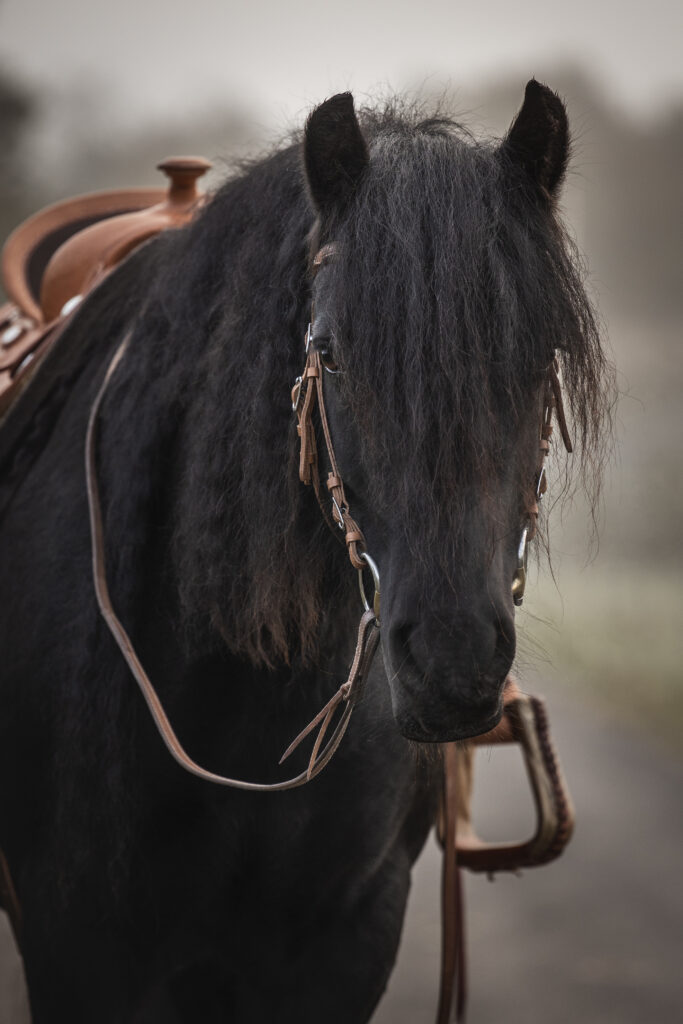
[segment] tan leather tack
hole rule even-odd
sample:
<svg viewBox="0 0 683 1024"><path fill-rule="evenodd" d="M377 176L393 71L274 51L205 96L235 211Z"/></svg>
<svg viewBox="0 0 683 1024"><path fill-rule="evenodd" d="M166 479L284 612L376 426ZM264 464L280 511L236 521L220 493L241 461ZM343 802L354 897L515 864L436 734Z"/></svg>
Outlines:
<svg viewBox="0 0 683 1024"><path fill-rule="evenodd" d="M441 945L441 965L437 1024L450 1024L455 1003L456 1022L463 1019L466 1002L466 977L464 927L464 916L461 869L458 863L457 842L458 807L463 795L459 791L459 785L456 743L443 745L444 768L442 801L440 813L443 845L441 911L442 940Z"/></svg>
<svg viewBox="0 0 683 1024"><path fill-rule="evenodd" d="M449 1024L454 1010L456 1022L464 1019L467 991L464 911L460 873L462 868L492 874L502 871L514 872L548 863L560 855L571 838L574 821L573 806L550 735L547 714L542 700L521 694L513 678L508 676L504 693L504 713L500 723L488 733L465 742L445 744L443 792L437 825L437 835L443 848L442 903L442 963L437 1024ZM484 843L474 832L471 817L474 747L513 743L521 746L537 813L536 829L530 839L515 843Z"/></svg>
<svg viewBox="0 0 683 1024"><path fill-rule="evenodd" d="M228 787L252 791L279 791L291 789L308 783L328 764L342 740L355 705L360 696L379 641L379 628L373 611L365 612L360 621L356 650L349 677L332 699L288 749L285 758L322 719L320 731L307 769L296 776L285 781L267 784L235 779L215 773L200 766L185 751L175 733L154 687L139 659L128 634L114 611L109 593L106 575L105 546L96 464L96 431L99 409L110 382L131 340L129 334L115 352L91 409L86 436L86 476L92 546L92 565L94 585L99 608L145 700L160 735L174 759L186 770L204 780ZM334 732L321 754L320 747L334 712L342 702L345 706Z"/></svg>
<svg viewBox="0 0 683 1024"><path fill-rule="evenodd" d="M458 774L457 848L460 865L476 872L516 871L550 862L561 854L571 838L574 821L573 804L550 735L548 718L544 703L540 698L521 694L511 676L507 679L505 693L504 715L498 726L489 733L455 745L451 766ZM521 749L537 813L536 829L528 840L514 843L485 843L474 832L471 817L471 794L473 775L473 757L475 747L517 743ZM446 827L440 818L437 830L441 841Z"/></svg>
<svg viewBox="0 0 683 1024"><path fill-rule="evenodd" d="M203 198L196 190L196 180L211 167L209 161L196 157L167 158L159 167L170 179L168 191L144 189L98 193L79 197L46 208L20 225L7 240L2 253L2 271L3 283L11 302L0 308L0 417L8 410L59 335L80 301L100 283L122 260L141 244L164 230L183 226L193 217ZM39 284L40 298L37 302L34 293L37 282L32 281L32 265L55 245L41 272Z"/></svg>
<svg viewBox="0 0 683 1024"><path fill-rule="evenodd" d="M117 190L88 194L53 204L30 217L17 227L8 238L3 248L1 266L3 285L11 303L36 323L45 323L45 318L42 307L35 296L30 278L30 263L39 247L64 234L70 235L71 227L96 222L105 221L118 215L147 209L164 201L165 193L163 189L145 189ZM65 296L65 301L78 292L72 292ZM95 261L89 260L88 267Z"/></svg>
<svg viewBox="0 0 683 1024"><path fill-rule="evenodd" d="M299 385L304 392L303 403L300 392L295 408L298 419L297 431L301 440L300 455L300 480L305 484L312 484L324 517L334 534L344 540L352 566L360 572L367 566L361 556L366 550L365 539L361 529L351 515L336 457L328 420L324 396L323 371L320 354L311 342L309 325L307 340L306 362ZM330 467L326 483L332 502L331 513L323 502L313 415L316 404Z"/></svg>

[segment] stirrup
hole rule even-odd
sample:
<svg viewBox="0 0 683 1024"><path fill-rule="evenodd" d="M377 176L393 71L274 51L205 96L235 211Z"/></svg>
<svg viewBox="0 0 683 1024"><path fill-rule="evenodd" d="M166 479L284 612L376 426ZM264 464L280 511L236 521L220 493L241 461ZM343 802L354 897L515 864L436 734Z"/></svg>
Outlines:
<svg viewBox="0 0 683 1024"><path fill-rule="evenodd" d="M474 872L515 871L548 863L560 856L571 837L574 824L574 808L550 734L548 717L544 701L538 697L520 694L513 684L505 706L503 718L497 727L490 732L474 739L456 744L456 757L450 760L454 766L456 791L458 795L456 825L457 864ZM475 833L471 818L474 746L496 745L501 743L518 743L521 747L537 815L535 833L527 840L514 843L486 843ZM444 831L442 812L437 823L437 834L442 846Z"/></svg>

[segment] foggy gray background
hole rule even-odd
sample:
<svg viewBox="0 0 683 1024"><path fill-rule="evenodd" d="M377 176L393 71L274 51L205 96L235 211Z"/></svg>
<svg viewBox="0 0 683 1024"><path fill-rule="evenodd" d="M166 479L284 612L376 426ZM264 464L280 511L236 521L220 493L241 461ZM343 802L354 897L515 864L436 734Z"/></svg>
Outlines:
<svg viewBox="0 0 683 1024"><path fill-rule="evenodd" d="M471 1021L674 1021L683 994L672 954L681 937L680 800L683 699L681 386L683 91L683 4L655 0L645 5L583 0L555 7L546 3L364 2L328 3L130 2L0 0L0 237L40 206L84 190L159 183L153 166L167 154L200 152L216 161L215 184L234 156L258 152L302 121L313 103L349 87L361 104L395 91L441 100L478 134L499 136L507 129L532 74L558 90L567 103L574 136L573 162L561 206L589 262L589 283L601 310L621 389L614 453L601 512L599 548L589 545L588 515L580 500L553 519L552 544L556 584L547 571L533 572L520 623L519 675L527 689L548 694L579 813L578 835L562 862L517 880L467 884L472 923L473 999ZM437 977L436 854L430 847L420 864L399 966L377 1024L430 1021ZM507 762L498 750L485 773L480 814L502 836L524 810L523 786L503 788ZM23 1022L21 975L10 948L0 964L0 1024Z"/></svg>

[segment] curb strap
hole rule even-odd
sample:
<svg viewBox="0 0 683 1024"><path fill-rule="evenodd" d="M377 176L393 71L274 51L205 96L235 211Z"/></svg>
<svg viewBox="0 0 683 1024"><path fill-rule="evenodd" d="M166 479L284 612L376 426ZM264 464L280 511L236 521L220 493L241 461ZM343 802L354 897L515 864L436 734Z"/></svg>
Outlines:
<svg viewBox="0 0 683 1024"><path fill-rule="evenodd" d="M97 421L100 408L110 382L127 349L131 336L129 332L118 347L109 365L90 412L85 445L86 477L92 549L92 569L95 592L100 611L130 670L137 683L161 737L172 756L182 768L201 779L232 788L251 791L269 792L289 790L306 784L323 770L336 752L347 729L352 712L361 695L379 640L379 623L373 610L365 611L360 620L356 650L348 679L316 717L288 748L283 761L317 725L321 722L307 770L285 781L267 784L234 779L210 771L197 764L185 751L173 729L155 689L139 659L131 640L113 608L107 584L104 535L96 462ZM343 703L344 709L326 745L322 745L335 711Z"/></svg>

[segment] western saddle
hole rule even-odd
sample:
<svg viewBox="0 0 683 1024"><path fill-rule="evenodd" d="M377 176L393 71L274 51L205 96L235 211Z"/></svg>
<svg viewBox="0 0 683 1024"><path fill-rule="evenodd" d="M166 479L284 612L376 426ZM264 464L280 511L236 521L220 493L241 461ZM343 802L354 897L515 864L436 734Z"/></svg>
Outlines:
<svg viewBox="0 0 683 1024"><path fill-rule="evenodd" d="M9 299L0 309L0 421L21 392L86 295L138 246L167 229L181 227L190 220L205 198L197 190L197 181L212 165L199 157L167 158L157 167L169 177L168 190L149 188L111 191L88 194L51 205L26 220L11 234L3 249L1 267L3 285Z"/></svg>

